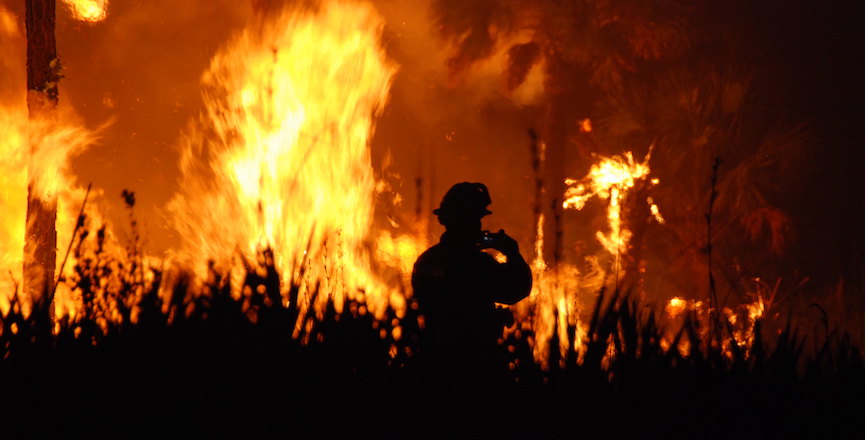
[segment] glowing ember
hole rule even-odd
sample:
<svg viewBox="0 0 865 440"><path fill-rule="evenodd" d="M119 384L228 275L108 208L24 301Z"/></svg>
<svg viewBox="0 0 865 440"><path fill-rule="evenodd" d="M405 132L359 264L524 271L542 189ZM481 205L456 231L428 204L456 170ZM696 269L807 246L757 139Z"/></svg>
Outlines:
<svg viewBox="0 0 865 440"><path fill-rule="evenodd" d="M76 20L92 23L96 23L104 20L107 16L108 0L62 0Z"/></svg>
<svg viewBox="0 0 865 440"><path fill-rule="evenodd" d="M236 256L252 259L258 251L269 246L277 252L275 263L284 280L295 279L303 269L302 299L318 288L314 309L321 315L326 301L331 299L340 313L347 298L364 301L371 312L382 314L387 304L404 311L405 301L401 291L387 286L373 269L370 232L376 183L370 162L369 143L375 117L386 103L395 66L387 60L379 44L383 21L368 4L326 2L317 10L274 12L255 20L214 57L202 79L206 111L182 143L180 191L169 206L184 245L176 258L196 264L200 275L204 275L204 257L213 258L219 270L235 268ZM385 245L392 237L381 236L377 248L390 259L399 258L399 265L404 271L422 246L401 240Z"/></svg>
<svg viewBox="0 0 865 440"><path fill-rule="evenodd" d="M685 312L688 307L687 301L679 297L675 297L670 299L665 309L667 315L671 318L675 318Z"/></svg>
<svg viewBox="0 0 865 440"><path fill-rule="evenodd" d="M665 221L662 215L661 215L659 207L655 204L652 197L648 197L647 202L649 206L651 214L659 224L665 224ZM652 179L653 184L657 184L658 179Z"/></svg>
<svg viewBox="0 0 865 440"><path fill-rule="evenodd" d="M699 300L689 300L678 297L675 297L669 300L665 308L665 312L669 318L674 319L678 318L688 311L700 313L704 313L707 311L703 302Z"/></svg>

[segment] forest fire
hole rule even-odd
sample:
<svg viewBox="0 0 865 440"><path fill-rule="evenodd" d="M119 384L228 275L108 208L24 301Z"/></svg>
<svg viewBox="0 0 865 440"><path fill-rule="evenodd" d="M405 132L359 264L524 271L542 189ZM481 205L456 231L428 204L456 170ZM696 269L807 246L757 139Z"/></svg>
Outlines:
<svg viewBox="0 0 865 440"><path fill-rule="evenodd" d="M179 238L166 252L169 271L192 269L199 280L208 279L210 270L229 275L234 297L243 296L243 274L262 251L272 249L284 292L302 274L300 302L321 320L330 301L341 312L346 301L359 301L380 320L390 307L403 317L412 292L407 287L413 261L431 239L417 217L406 231L389 230L374 220L384 200L377 197L391 185L372 165L370 148L376 123L387 105L398 64L390 59L381 42L385 21L370 4L339 1L309 8L265 8L251 12L245 23L210 59L201 80L203 107L178 137L179 169L178 188L165 206L168 221ZM535 360L545 363L551 338L559 340L561 354L583 352L587 325L580 317L613 273L615 284L626 275L622 262L629 252L632 233L622 216L626 204L636 203L629 194L637 184L656 187L660 179L650 176L651 148L642 161L636 161L630 151L608 157L599 154L583 179L566 178L562 207L579 211L595 196L606 204L606 226L594 234L606 253L587 256L584 268L566 260L551 264L544 260L544 231L549 220L542 212L537 219L532 268L536 279L530 306L516 306L517 328L533 332ZM69 159L95 142L95 136L66 110L61 119L74 122L49 126L26 116L22 108L9 105L3 111L7 153L10 184L4 186L5 205L18 206L18 215L7 216L3 254L6 292L13 292L22 278L16 250L24 246L21 198L26 191L23 161L29 161L35 191L50 200L61 187L57 245L74 242L75 205L84 199L83 191L69 174L38 171L68 169ZM106 20L108 1L64 1L73 19L94 23ZM60 275L57 315L79 317L82 299L66 286L69 272ZM12 15L4 11L4 31L9 41L24 41ZM651 196L644 198L649 214L659 224L665 223L657 203ZM581 134L597 132L588 118L576 125ZM98 212L87 210L91 227L101 222ZM40 144L36 155L28 158L26 146ZM4 53L6 59L20 58L22 53ZM114 256L126 259L118 248Z"/></svg>
<svg viewBox="0 0 865 440"><path fill-rule="evenodd" d="M39 343L56 366L78 362L69 374L31 368L35 383L41 373L98 382L114 377L93 366L102 350L143 379L165 355L194 365L153 377L153 383L173 384L178 394L207 395L200 390L227 379L233 388L224 395L247 397L272 386L327 403L321 390L344 392L361 379L377 378L371 389L384 394L391 380L408 390L465 387L463 394L494 384L524 385L527 393L495 408L541 400L536 390L590 388L615 403L622 394L668 396L698 383L694 389L724 395L725 403L751 391L747 384L783 388L806 373L819 380L853 377L862 370L857 334L844 333L862 300L845 293L862 285L855 269L828 262L814 269L811 247L824 239L810 226L817 211L800 207L820 183L803 178L818 144L837 135L825 127L808 128L809 111L780 115L769 108L811 109L793 98L802 89L774 79L786 55L773 54L775 65L756 55L772 51L738 48L752 43L756 27L719 5L660 1L653 8L634 2L490 2L484 6L450 0L408 5L390 0L110 2L108 0L23 0L0 8L0 379L18 370L6 369L5 360L40 363ZM417 257L451 232L438 202L455 182L481 182L492 215L484 206L480 237L470 249L502 268L516 257L527 282L518 300L485 298L493 315L476 318L494 329L489 362L436 358L431 349L433 312L413 293ZM465 374L448 386L422 376L455 370ZM219 369L240 369L250 378L232 382ZM860 250L836 257L851 267L861 262ZM494 236L509 238L510 251L488 246ZM316 403L274 406L311 412ZM634 385L676 378L669 392L660 385ZM753 23L777 23L767 11ZM473 297L448 305L463 310ZM346 407L363 407L362 400L346 400Z"/></svg>

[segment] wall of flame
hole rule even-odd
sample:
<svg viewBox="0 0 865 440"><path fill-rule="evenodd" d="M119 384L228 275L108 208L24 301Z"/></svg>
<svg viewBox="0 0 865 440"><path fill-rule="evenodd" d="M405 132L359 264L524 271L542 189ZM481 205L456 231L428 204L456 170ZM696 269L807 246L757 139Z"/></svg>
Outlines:
<svg viewBox="0 0 865 440"><path fill-rule="evenodd" d="M329 2L314 10L290 10L251 18L253 22L215 55L202 79L205 111L181 141L181 172L179 192L168 205L169 216L184 241L176 256L185 260L214 257L218 270L229 271L238 256L253 260L257 252L269 246L276 251L277 265L286 281L303 267L306 276L320 283L320 301L334 300L340 312L345 298L364 290L369 309L382 313L391 300L371 271L368 244L373 217L376 183L368 150L375 120L386 104L395 65L388 60L378 44L383 23L373 9L365 4ZM195 262L203 270L206 261Z"/></svg>

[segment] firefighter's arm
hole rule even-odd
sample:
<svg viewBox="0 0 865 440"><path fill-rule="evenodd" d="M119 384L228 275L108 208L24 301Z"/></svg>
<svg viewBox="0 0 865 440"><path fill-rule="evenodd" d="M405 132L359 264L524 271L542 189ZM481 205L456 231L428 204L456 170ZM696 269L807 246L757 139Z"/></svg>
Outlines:
<svg viewBox="0 0 865 440"><path fill-rule="evenodd" d="M496 235L493 248L504 254L507 260L505 263L497 263L497 275L498 287L496 291L496 302L512 305L528 296L531 291L532 283L531 269L519 252L518 242L500 230Z"/></svg>

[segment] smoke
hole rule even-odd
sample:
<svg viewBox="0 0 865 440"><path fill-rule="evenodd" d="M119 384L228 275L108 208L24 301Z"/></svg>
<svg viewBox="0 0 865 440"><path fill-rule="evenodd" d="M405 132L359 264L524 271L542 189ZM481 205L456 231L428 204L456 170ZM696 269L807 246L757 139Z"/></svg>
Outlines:
<svg viewBox="0 0 865 440"><path fill-rule="evenodd" d="M454 183L462 181L478 181L486 183L491 190L493 216L484 219L490 229L504 228L521 241L523 249L531 249L533 188L528 130L539 126L541 110L535 105L542 96L543 76L539 68L531 69L524 84L515 90L509 90L507 78L508 49L512 45L527 39L526 35L517 33L498 40L478 37L480 46L470 51L484 58L454 62L455 57L462 57L460 39L442 32L440 5L435 2L410 2L382 1L376 3L388 22L385 41L387 51L400 66L391 94L391 102L379 122L373 145L373 154L382 157L390 153L394 170L403 178L393 184L402 192L405 215L413 214L418 204L418 192L413 184L416 178L421 178L420 214L428 217L446 190ZM481 14L483 7L472 4L461 9L466 13ZM435 236L441 231L435 225L430 232Z"/></svg>
<svg viewBox="0 0 865 440"><path fill-rule="evenodd" d="M114 122L103 134L103 142L74 160L73 167L80 180L92 182L96 188L104 189L111 207L107 220L123 238L128 223L119 193L124 189L135 191L145 245L149 252L158 254L171 247L171 231L164 217L164 206L176 189L179 153L175 146L182 130L201 109L200 79L215 51L253 11L248 3L223 0L178 2L156 0L144 2L111 2L108 9L108 18L96 24L84 24L58 9L57 38L59 55L64 67L60 103L71 101L90 127L100 126L109 119Z"/></svg>
<svg viewBox="0 0 865 440"><path fill-rule="evenodd" d="M26 71L20 67L26 59L25 44L23 33L23 25L15 14L4 6L0 5L0 44L0 70L3 74L0 78L0 105L11 106L16 102L20 104L25 99L26 77Z"/></svg>

